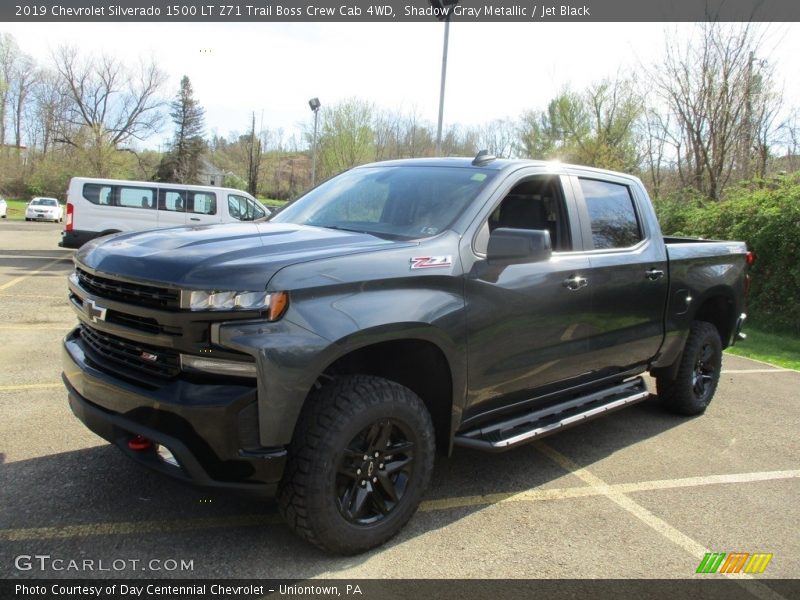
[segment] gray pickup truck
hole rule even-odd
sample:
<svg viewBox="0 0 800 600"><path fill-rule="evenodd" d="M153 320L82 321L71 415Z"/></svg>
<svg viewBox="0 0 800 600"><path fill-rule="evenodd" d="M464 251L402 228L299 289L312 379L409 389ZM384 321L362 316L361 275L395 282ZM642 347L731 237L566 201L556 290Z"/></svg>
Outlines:
<svg viewBox="0 0 800 600"><path fill-rule="evenodd" d="M421 159L384 162L352 169L318 186L267 221L120 234L92 241L77 253L68 296L80 323L63 342L64 380L74 415L139 463L196 485L277 495L279 508L292 528L310 542L335 553L356 553L381 544L398 532L414 513L429 482L436 452L447 455L457 446L493 451L506 450L643 400L649 395L641 374L648 371L656 378L658 397L667 408L685 415L702 414L715 394L723 351L741 335L749 256L744 243L663 238L645 188L636 177L590 168L532 161L500 160L482 153L474 159Z"/></svg>

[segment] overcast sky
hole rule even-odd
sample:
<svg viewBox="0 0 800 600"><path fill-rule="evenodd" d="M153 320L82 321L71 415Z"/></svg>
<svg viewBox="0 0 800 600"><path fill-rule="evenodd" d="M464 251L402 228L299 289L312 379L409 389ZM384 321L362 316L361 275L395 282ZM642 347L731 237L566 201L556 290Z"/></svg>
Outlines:
<svg viewBox="0 0 800 600"><path fill-rule="evenodd" d="M0 24L0 30L14 35L22 50L46 65L51 50L62 44L74 45L87 53L109 53L128 63L154 56L169 78L162 94L172 100L183 75L190 77L197 98L206 110L206 130L224 135L248 130L252 110L267 129L283 128L287 137L313 118L306 102L316 95L325 106L355 95L380 107L417 112L423 119L436 123L444 24L434 23L252 23L248 24L132 23L62 24L46 23ZM497 118L518 117L525 109L542 109L566 84L577 90L597 80L652 64L664 55L665 39L674 40L690 35L694 25L659 23L460 23L451 23L445 115L445 124L477 125ZM800 24L769 24L763 57L776 64L778 81L783 85L786 106L800 107ZM153 147L173 133L169 123L160 136L148 140L143 146Z"/></svg>

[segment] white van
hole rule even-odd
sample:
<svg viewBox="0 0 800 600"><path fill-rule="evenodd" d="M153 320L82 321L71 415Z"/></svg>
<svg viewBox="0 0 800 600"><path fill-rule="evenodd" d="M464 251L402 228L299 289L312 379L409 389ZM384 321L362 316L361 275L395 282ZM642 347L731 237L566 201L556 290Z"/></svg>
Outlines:
<svg viewBox="0 0 800 600"><path fill-rule="evenodd" d="M67 207L65 227L59 245L68 248L77 248L93 238L117 232L127 232L185 225L196 225L255 220L269 216L268 210L249 194L235 189L205 186L75 177L70 182L67 194Z"/></svg>

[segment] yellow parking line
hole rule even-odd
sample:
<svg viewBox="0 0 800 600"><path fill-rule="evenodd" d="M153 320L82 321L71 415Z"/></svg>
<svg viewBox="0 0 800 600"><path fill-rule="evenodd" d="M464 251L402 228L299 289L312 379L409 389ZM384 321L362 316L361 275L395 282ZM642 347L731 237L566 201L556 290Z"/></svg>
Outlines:
<svg viewBox="0 0 800 600"><path fill-rule="evenodd" d="M543 442L539 442L534 445L544 455L560 466L586 483L597 491L670 541L680 547L699 561L711 550L680 531L628 496L616 486L611 485ZM760 582L752 580L752 576L743 573L739 574L726 575L739 583L749 592L762 600L786 600L786 598ZM798 476L796 471L788 471L789 477L794 478Z"/></svg>
<svg viewBox="0 0 800 600"><path fill-rule="evenodd" d="M105 535L118 535L169 532L249 526L259 526L276 524L282 521L277 514L265 515L248 515L186 520L169 520L134 522L122 522L98 523L57 527L32 528L24 529L0 530L0 541L12 541L57 539Z"/></svg>
<svg viewBox="0 0 800 600"><path fill-rule="evenodd" d="M0 385L0 391L21 391L33 389L46 389L63 387L63 383L49 383L31 384L9 385Z"/></svg>
<svg viewBox="0 0 800 600"><path fill-rule="evenodd" d="M471 508L515 502L529 502L550 501L593 496L621 496L625 493L653 490L661 490L711 485L730 484L800 478L800 470L776 471L715 475L669 480L659 480L620 484L590 485L565 488L558 488L435 499L421 502L419 512L429 512L459 508ZM120 535L198 530L231 527L276 525L282 521L278 515L274 514L240 515L223 517L159 521L93 523L55 527L27 528L0 530L0 541L42 540L107 535ZM575 465L569 461L561 466ZM696 550L703 549L698 543Z"/></svg>
<svg viewBox="0 0 800 600"><path fill-rule="evenodd" d="M57 263L66 260L72 260L71 256L69 257L65 257L59 258L45 264L45 265L26 274L11 280L1 285L0 286L0 291L2 291L10 288L40 272L46 270Z"/></svg>
<svg viewBox="0 0 800 600"><path fill-rule="evenodd" d="M728 370L724 369L720 373L724 375L727 374L737 374L760 373L780 373L787 372L796 373L798 372L790 369L774 368L772 369L732 369Z"/></svg>
<svg viewBox="0 0 800 600"><path fill-rule="evenodd" d="M66 298L66 287L64 295L56 295L34 294L12 294L0 293L0 297L15 298L24 298L47 299L60 299L62 300Z"/></svg>
<svg viewBox="0 0 800 600"><path fill-rule="evenodd" d="M0 330L58 330L66 332L74 326L72 323L67 325L49 324L40 324L18 325L4 325L0 326Z"/></svg>

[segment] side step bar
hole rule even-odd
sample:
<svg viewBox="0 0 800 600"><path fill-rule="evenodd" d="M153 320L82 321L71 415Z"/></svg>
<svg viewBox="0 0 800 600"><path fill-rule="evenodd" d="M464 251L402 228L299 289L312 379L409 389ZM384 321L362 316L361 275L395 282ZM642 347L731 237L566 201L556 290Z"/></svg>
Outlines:
<svg viewBox="0 0 800 600"><path fill-rule="evenodd" d="M455 445L496 452L506 450L614 411L644 400L650 395L642 377L637 377L621 384L586 395L580 396L540 410L527 413L501 421L488 424L482 427L457 434L454 440Z"/></svg>

